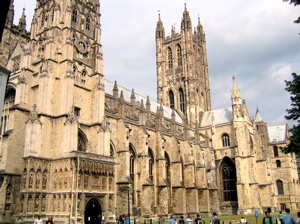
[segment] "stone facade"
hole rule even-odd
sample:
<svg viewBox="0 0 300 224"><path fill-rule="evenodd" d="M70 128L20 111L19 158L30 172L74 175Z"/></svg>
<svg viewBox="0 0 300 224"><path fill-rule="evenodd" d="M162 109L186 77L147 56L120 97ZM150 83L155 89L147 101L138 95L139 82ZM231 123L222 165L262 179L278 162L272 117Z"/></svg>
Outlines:
<svg viewBox="0 0 300 224"><path fill-rule="evenodd" d="M185 6L180 34L172 29L172 37L165 37L163 24L159 16L156 32L157 54L158 103L103 78L102 68L102 51L100 41L100 0L38 0L30 34L26 33L25 38L17 40L9 56L2 61L12 72L8 83L1 122L0 199L1 222L6 223L15 221L24 223L32 222L38 214L44 219L51 216L59 223L99 223L103 215L106 222L113 222L118 215L130 213L130 217L140 220L172 215L176 216L199 213L210 216L213 211L223 214L248 214L256 210L263 211L267 206L277 210L285 206L295 210L299 208L299 187L295 155L280 153L279 147L287 144L288 128L272 129L262 120L258 111L254 120L250 118L235 79L233 79L232 104L229 108L211 110L211 104L205 38L200 19L194 34L188 10ZM7 39L11 30L7 29L3 39ZM6 48L4 41L0 47Z"/></svg>

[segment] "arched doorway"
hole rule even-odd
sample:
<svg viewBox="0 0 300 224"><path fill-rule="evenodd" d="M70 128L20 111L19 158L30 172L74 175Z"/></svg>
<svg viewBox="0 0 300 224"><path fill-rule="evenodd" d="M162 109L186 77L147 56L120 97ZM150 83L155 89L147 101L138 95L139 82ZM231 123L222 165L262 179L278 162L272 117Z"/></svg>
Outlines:
<svg viewBox="0 0 300 224"><path fill-rule="evenodd" d="M101 206L98 200L94 198L90 200L89 201L86 206L85 211L85 224L100 224L102 219L102 211Z"/></svg>

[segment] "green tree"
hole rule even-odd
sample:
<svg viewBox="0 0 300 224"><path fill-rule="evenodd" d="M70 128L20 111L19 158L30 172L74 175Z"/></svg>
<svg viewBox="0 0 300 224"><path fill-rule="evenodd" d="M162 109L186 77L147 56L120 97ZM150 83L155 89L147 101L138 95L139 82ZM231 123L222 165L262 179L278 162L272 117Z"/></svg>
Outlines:
<svg viewBox="0 0 300 224"><path fill-rule="evenodd" d="M299 154L300 152L300 75L295 74L297 73L292 73L293 79L294 80L290 81L285 80L286 86L285 90L289 92L291 96L290 97L290 98L292 102L291 104L292 108L286 110L288 114L289 115L285 116L286 119L296 121L298 124L294 126L290 130L291 134L292 134L290 138L289 137L290 143L285 148L281 148L284 153L289 153L294 152Z"/></svg>
<svg viewBox="0 0 300 224"><path fill-rule="evenodd" d="M289 1L291 3L289 4L294 4L294 6L300 5L300 0L284 0L282 1L287 2ZM296 23L300 23L300 17L297 17L299 18L294 21Z"/></svg>

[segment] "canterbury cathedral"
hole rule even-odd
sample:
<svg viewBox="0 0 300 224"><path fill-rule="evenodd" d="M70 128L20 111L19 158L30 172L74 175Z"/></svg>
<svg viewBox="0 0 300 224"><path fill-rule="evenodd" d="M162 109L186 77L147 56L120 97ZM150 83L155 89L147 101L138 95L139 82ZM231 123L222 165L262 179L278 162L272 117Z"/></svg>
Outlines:
<svg viewBox="0 0 300 224"><path fill-rule="evenodd" d="M219 214L251 214L256 210L261 212L270 206L274 212L288 208L293 210L300 209L299 183L295 154L283 154L280 149L288 143L289 131L287 124L269 127L258 110L254 116L249 115L246 104L238 85L238 79L232 77L231 104L226 108L212 109L205 35L199 18L193 25L186 5L183 9L180 32L172 28L171 36L166 36L162 18L158 17L155 33L156 39L157 101L141 95L118 84L103 73L103 58L101 36L100 4L100 0L37 0L30 31L26 31L26 17L24 12L17 24L13 24L14 14L14 1L10 6L0 47L0 65L11 71L6 90L1 120L0 137L0 223L32 223L38 215L44 220L51 216L60 224L68 223L97 224L103 222L114 222L120 214L139 221L172 216L176 217L199 214L209 217L213 211Z"/></svg>

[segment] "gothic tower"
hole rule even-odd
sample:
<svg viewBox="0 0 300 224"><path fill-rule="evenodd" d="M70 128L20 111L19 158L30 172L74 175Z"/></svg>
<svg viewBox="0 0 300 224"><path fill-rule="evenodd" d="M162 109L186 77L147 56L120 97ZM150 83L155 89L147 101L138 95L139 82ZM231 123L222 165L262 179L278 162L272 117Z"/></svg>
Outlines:
<svg viewBox="0 0 300 224"><path fill-rule="evenodd" d="M30 42L19 41L8 63L7 68L15 67L9 79L6 99L15 105L8 110L6 128L1 140L1 169L13 175L18 177L17 182L7 177L4 181L5 185L10 187L5 192L1 192L7 199L1 207L8 208L8 214L18 215L18 219L23 221L30 220L33 215L42 214L49 216L59 215L58 221L81 220L85 217L93 220L100 217L103 210L108 210L108 194L99 193L99 181L112 184L113 162L110 156L109 133L106 127L107 122L104 118L104 107L105 97L102 64L102 48L100 42L100 0L38 0L31 26ZM25 15L23 14L19 24L19 29L25 29ZM7 216L3 221L8 221L12 218ZM9 161L16 161L12 165ZM13 194L8 192L21 192ZM83 211L90 212L86 215ZM14 61L17 56L18 60Z"/></svg>
<svg viewBox="0 0 300 224"><path fill-rule="evenodd" d="M194 127L199 123L199 116L200 112L211 110L211 105L209 79L207 59L205 35L199 18L198 20L198 24L193 33L190 15L185 5L185 7L181 24L181 32L176 34L175 27L172 27L171 36L165 36L165 31L160 16L157 23L156 32L157 79L157 88L158 102L175 110L186 117L188 123Z"/></svg>

